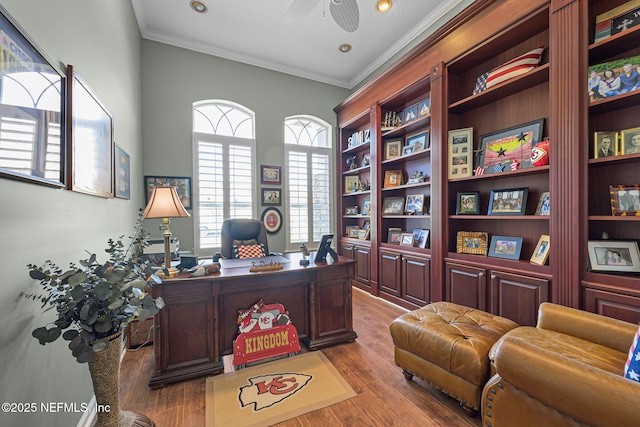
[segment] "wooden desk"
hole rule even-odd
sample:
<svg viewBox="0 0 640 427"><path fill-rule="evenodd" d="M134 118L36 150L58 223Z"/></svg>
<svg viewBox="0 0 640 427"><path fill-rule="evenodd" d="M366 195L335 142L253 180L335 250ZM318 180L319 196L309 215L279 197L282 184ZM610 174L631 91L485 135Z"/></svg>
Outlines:
<svg viewBox="0 0 640 427"><path fill-rule="evenodd" d="M152 296L164 298L165 306L155 318L154 346L155 356L155 371L149 382L150 388L157 388L169 383L199 376L220 374L224 370L222 356L233 353L233 341L237 335L237 310L249 307L260 299L266 303L281 303L288 310L302 342L312 350L339 343L354 341L357 337L352 325L351 279L354 273L354 261L341 256L337 262L315 264L312 259L308 267L299 266L300 254L286 254L291 261L281 271L249 273L247 268L223 269L220 273L194 278L183 272L178 278L164 280L162 284L152 288Z"/></svg>

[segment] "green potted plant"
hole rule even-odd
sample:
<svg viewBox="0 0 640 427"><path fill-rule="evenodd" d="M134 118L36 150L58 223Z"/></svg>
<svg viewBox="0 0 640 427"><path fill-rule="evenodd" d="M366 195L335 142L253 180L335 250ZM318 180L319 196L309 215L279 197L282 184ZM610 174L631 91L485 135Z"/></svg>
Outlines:
<svg viewBox="0 0 640 427"><path fill-rule="evenodd" d="M138 415L119 410L118 391L121 336L124 328L134 320L144 320L158 313L164 305L162 298L153 299L149 292L152 285L161 283L160 279L152 273L149 263L141 259L144 247L148 245L147 236L142 227L143 219L138 217L134 233L126 247L122 236L117 240L109 239L106 251L110 258L102 264L94 253L77 264L71 263L66 271L47 259L44 266L28 265L30 277L39 281L44 293L23 293L24 297L41 301L44 311L54 308L58 315L53 322L33 330L32 335L43 345L57 340L60 336L69 342L69 347L73 355L79 363L88 362L98 406L109 410L98 410L98 426L124 425L127 418Z"/></svg>

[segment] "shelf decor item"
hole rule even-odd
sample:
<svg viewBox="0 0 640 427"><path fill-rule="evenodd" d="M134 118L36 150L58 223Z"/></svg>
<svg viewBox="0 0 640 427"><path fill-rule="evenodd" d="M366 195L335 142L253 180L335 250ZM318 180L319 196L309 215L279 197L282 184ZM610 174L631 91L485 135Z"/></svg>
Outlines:
<svg viewBox="0 0 640 427"><path fill-rule="evenodd" d="M640 216L640 184L634 184L632 185L620 185L610 186L609 189L611 200L611 208L613 216Z"/></svg>
<svg viewBox="0 0 640 427"><path fill-rule="evenodd" d="M621 131L620 144L620 150L623 155L630 154L640 154L640 126L635 128L627 129Z"/></svg>
<svg viewBox="0 0 640 427"><path fill-rule="evenodd" d="M430 102L430 97L418 102L418 116L419 118L429 116L430 114L430 107L431 103Z"/></svg>
<svg viewBox="0 0 640 427"><path fill-rule="evenodd" d="M640 272L640 257L638 245L636 241L624 241L603 240L599 241L588 241L589 264L592 271L619 272Z"/></svg>
<svg viewBox="0 0 640 427"><path fill-rule="evenodd" d="M476 191L471 192L458 192L457 195L456 211L456 215L479 215L480 193Z"/></svg>
<svg viewBox="0 0 640 427"><path fill-rule="evenodd" d="M484 174L497 173L511 170L512 163L517 162L519 168L528 168L532 167L531 156L531 149L540 141L543 130L544 122L544 117L537 120L519 125L506 129L480 136L480 149L478 166L484 168Z"/></svg>
<svg viewBox="0 0 640 427"><path fill-rule="evenodd" d="M359 235L360 230L359 227L355 227L353 228L349 228L348 231L348 237L351 238L359 238L360 233Z"/></svg>
<svg viewBox="0 0 640 427"><path fill-rule="evenodd" d="M620 150L618 143L619 137L618 132L610 131L599 131L594 133L594 139L593 158L601 158L606 157L617 156Z"/></svg>
<svg viewBox="0 0 640 427"><path fill-rule="evenodd" d="M540 197L537 207L535 215L539 215L548 216L550 215L550 193L548 192L543 192Z"/></svg>
<svg viewBox="0 0 640 427"><path fill-rule="evenodd" d="M418 104L416 103L404 109L402 115L402 125L405 125L413 122L417 120L418 118Z"/></svg>
<svg viewBox="0 0 640 427"><path fill-rule="evenodd" d="M413 195L407 195L406 199L405 208L405 213L409 215L419 215L423 213L424 205L424 194L417 194Z"/></svg>
<svg viewBox="0 0 640 427"><path fill-rule="evenodd" d="M359 190L359 180L358 176L355 176L351 175L349 176L345 176L345 181L344 190L345 194L355 192Z"/></svg>
<svg viewBox="0 0 640 427"><path fill-rule="evenodd" d="M345 216L350 216L359 215L359 207L357 206L348 206L346 207L345 208Z"/></svg>
<svg viewBox="0 0 640 427"><path fill-rule="evenodd" d="M421 230L420 235L418 241L418 247L423 249L427 247L429 236L430 230L426 229L422 229L424 230Z"/></svg>
<svg viewBox="0 0 640 427"><path fill-rule="evenodd" d="M362 215L369 216L371 215L371 200L369 199L365 199L363 203L362 214Z"/></svg>
<svg viewBox="0 0 640 427"><path fill-rule="evenodd" d="M488 232L461 231L457 231L456 253L463 253L487 256L488 246Z"/></svg>
<svg viewBox="0 0 640 427"><path fill-rule="evenodd" d="M448 131L448 179L472 176L473 168L473 127L453 130Z"/></svg>
<svg viewBox="0 0 640 427"><path fill-rule="evenodd" d="M640 89L637 83L637 66L640 62L640 55L629 57L588 66L589 79L587 84L591 102L604 98L608 98L612 97Z"/></svg>
<svg viewBox="0 0 640 427"><path fill-rule="evenodd" d="M394 140L392 141L387 141L385 144L385 160L393 159L400 156L402 152L402 148L403 140Z"/></svg>
<svg viewBox="0 0 640 427"><path fill-rule="evenodd" d="M524 215L526 212L528 193L528 188L516 188L512 189L492 190L490 194L490 198L488 211L487 215Z"/></svg>
<svg viewBox="0 0 640 427"><path fill-rule="evenodd" d="M538 243L530 259L531 263L539 265L544 265L548 259L550 246L550 235L541 235L539 239Z"/></svg>
<svg viewBox="0 0 640 427"><path fill-rule="evenodd" d="M429 130L408 136L406 140L406 146L410 146L414 147L413 152L419 151L423 149L429 148L430 144L429 137Z"/></svg>
<svg viewBox="0 0 640 427"><path fill-rule="evenodd" d="M367 240L369 239L370 229L359 229L357 233L357 238L361 240Z"/></svg>
<svg viewBox="0 0 640 427"><path fill-rule="evenodd" d="M382 210L383 215L400 215L403 213L404 201L404 197L386 197L383 201L383 212Z"/></svg>
<svg viewBox="0 0 640 427"><path fill-rule="evenodd" d="M360 228L358 225L347 225L345 228L345 235L348 237L357 237L357 233Z"/></svg>
<svg viewBox="0 0 640 427"><path fill-rule="evenodd" d="M499 84L517 77L530 71L539 65L545 47L541 46L517 57L481 75L477 79L473 94L474 95L478 94Z"/></svg>
<svg viewBox="0 0 640 427"><path fill-rule="evenodd" d="M389 229L387 242L391 244L400 244L400 243L402 236L402 230L396 229Z"/></svg>
<svg viewBox="0 0 640 427"><path fill-rule="evenodd" d="M413 233L402 233L401 238L400 245L407 246L414 246L415 237Z"/></svg>
<svg viewBox="0 0 640 427"><path fill-rule="evenodd" d="M640 24L640 19L637 18L640 13L640 0L632 0L601 14L597 15L595 19L595 26L594 43L598 42L618 33L626 30L636 25Z"/></svg>
<svg viewBox="0 0 640 427"><path fill-rule="evenodd" d="M403 174L401 170L391 170L385 172L384 184L383 188L390 188L399 186L403 184Z"/></svg>
<svg viewBox="0 0 640 427"><path fill-rule="evenodd" d="M519 260L522 246L523 238L521 237L497 236L492 236L489 251L489 256L492 257L516 260Z"/></svg>

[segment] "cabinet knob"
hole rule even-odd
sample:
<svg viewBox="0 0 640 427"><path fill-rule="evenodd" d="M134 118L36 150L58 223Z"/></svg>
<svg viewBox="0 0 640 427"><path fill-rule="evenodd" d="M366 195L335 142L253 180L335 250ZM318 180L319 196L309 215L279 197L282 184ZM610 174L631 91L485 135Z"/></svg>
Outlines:
<svg viewBox="0 0 640 427"><path fill-rule="evenodd" d="M496 279L496 275L494 274L492 274L491 277L492 281L494 279Z"/></svg>
<svg viewBox="0 0 640 427"><path fill-rule="evenodd" d="M480 272L478 275L478 277L484 277L484 272Z"/></svg>

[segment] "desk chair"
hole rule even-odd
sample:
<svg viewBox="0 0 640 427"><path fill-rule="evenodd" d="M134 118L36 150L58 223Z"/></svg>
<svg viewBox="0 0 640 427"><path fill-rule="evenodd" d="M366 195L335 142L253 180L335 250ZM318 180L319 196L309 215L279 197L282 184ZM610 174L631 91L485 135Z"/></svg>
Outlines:
<svg viewBox="0 0 640 427"><path fill-rule="evenodd" d="M256 245L260 244L264 245L264 253L269 254L266 231L263 222L252 219L230 219L224 221L221 230L221 253L223 257L228 259L233 258L234 249L234 245Z"/></svg>

